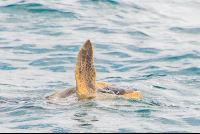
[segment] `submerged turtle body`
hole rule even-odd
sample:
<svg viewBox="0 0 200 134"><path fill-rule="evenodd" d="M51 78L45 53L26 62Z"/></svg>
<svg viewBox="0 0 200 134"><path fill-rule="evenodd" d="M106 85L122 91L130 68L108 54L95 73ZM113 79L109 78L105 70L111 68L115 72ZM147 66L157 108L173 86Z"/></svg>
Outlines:
<svg viewBox="0 0 200 134"><path fill-rule="evenodd" d="M96 91L97 93L101 93L112 94L120 95L130 98L135 98L140 100L142 99L141 92L139 91L135 91L132 89L120 87L112 85L106 84L108 83L100 82L96 82L96 87L98 87ZM46 97L48 99L65 98L71 95L76 93L77 91L76 86L71 86L71 87L63 89L51 95Z"/></svg>
<svg viewBox="0 0 200 134"><path fill-rule="evenodd" d="M75 70L76 86L74 86L67 88L61 90L51 95L46 97L47 98L64 98L76 93L79 99L84 99L95 98L98 93L114 94L118 95L122 95L129 98L135 98L140 100L142 99L141 92L139 91L135 91L132 89L120 87L118 87L114 85L109 85L108 83L102 82L97 82L96 79L96 72L94 67L93 54L93 48L91 43L90 40L87 40L83 45L80 50L78 54L76 66Z"/></svg>

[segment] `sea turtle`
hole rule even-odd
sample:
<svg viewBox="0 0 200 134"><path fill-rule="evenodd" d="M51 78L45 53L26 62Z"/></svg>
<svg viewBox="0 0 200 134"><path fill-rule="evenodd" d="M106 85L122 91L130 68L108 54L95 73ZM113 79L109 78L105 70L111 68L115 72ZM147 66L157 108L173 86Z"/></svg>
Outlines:
<svg viewBox="0 0 200 134"><path fill-rule="evenodd" d="M67 88L61 90L51 95L46 97L46 98L50 99L51 98L64 98L76 93L78 97L79 100L82 99L98 98L98 94L104 95L106 94L110 94L121 95L130 98L135 98L140 100L142 99L141 92L139 91L134 91L133 89L115 86L116 85L108 85L110 84L104 82L100 82L96 81L96 72L94 67L93 54L93 49L92 44L89 39L83 44L78 54L76 66L75 70L76 86L74 86Z"/></svg>

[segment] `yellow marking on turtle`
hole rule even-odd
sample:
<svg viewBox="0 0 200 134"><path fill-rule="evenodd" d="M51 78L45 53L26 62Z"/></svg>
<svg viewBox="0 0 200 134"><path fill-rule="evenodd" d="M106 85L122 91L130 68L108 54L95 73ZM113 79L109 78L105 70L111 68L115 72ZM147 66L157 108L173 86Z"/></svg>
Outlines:
<svg viewBox="0 0 200 134"><path fill-rule="evenodd" d="M135 98L141 100L142 100L142 96L140 91L132 91L134 92L124 94L122 95L128 98Z"/></svg>
<svg viewBox="0 0 200 134"><path fill-rule="evenodd" d="M104 82L98 82L100 81L97 82L96 80L96 90L98 88L102 88L108 86L109 86L109 84Z"/></svg>

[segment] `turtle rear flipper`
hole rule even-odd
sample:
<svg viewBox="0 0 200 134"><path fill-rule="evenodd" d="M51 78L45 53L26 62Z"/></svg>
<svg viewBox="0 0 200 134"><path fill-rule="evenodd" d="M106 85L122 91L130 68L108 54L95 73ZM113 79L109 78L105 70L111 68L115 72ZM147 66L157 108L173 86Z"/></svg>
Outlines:
<svg viewBox="0 0 200 134"><path fill-rule="evenodd" d="M105 90L102 88L98 88L97 91L97 93L101 92L102 93L115 94L112 90Z"/></svg>
<svg viewBox="0 0 200 134"><path fill-rule="evenodd" d="M122 95L126 93L126 92L125 88L116 86L108 86L103 88L102 89L102 90L109 91L113 91L114 93L114 94L118 95Z"/></svg>
<svg viewBox="0 0 200 134"><path fill-rule="evenodd" d="M106 93L112 94L112 93L117 95L121 95L128 98L135 98L141 100L142 100L141 92L139 91L134 91L133 89L121 87L115 86L108 86L101 88L97 89L97 92Z"/></svg>
<svg viewBox="0 0 200 134"><path fill-rule="evenodd" d="M123 94L124 97L131 98L135 98L141 100L142 100L142 96L140 91L134 91L130 93Z"/></svg>

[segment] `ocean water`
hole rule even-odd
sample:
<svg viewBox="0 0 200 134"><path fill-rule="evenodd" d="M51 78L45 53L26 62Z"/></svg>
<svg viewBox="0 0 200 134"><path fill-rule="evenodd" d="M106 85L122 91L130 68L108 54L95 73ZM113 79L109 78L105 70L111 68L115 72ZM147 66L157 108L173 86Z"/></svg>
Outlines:
<svg viewBox="0 0 200 134"><path fill-rule="evenodd" d="M184 0L180 1L174 0L98 0L28 0L0 0L0 132L111 132L200 132L200 4L199 0ZM97 80L105 82L119 86L132 88L136 90L141 91L143 99L139 100L120 97L98 100L78 101L74 95L64 99L52 100L46 100L45 97L62 89L76 84L75 80L74 71L78 52L83 44L87 39L91 40L93 47L95 68Z"/></svg>

